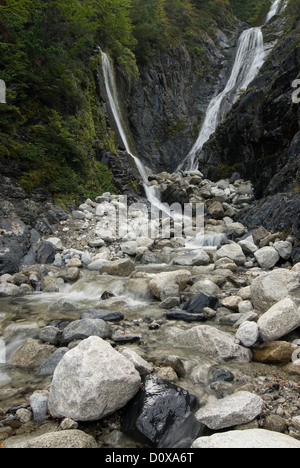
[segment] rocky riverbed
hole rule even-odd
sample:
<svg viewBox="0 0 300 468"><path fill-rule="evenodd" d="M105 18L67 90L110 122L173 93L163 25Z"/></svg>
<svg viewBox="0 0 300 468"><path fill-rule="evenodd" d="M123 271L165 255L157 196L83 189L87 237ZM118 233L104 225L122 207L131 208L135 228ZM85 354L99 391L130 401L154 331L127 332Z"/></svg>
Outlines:
<svg viewBox="0 0 300 468"><path fill-rule="evenodd" d="M149 180L169 205L177 202L177 216L151 214L144 199L129 205L126 198L106 193L67 212L38 197L30 199L17 185L12 193L9 188L11 181L2 178L0 257L0 438L3 447L178 447L227 446L238 440L243 444L273 446L300 447L300 344L300 265L293 260L300 241L282 232L268 232L262 224L251 231L236 219L240 211L254 201L252 183L237 178L212 182L195 171L186 173L150 175ZM189 222L178 214L179 206L193 204ZM199 215L204 229L195 230Z"/></svg>

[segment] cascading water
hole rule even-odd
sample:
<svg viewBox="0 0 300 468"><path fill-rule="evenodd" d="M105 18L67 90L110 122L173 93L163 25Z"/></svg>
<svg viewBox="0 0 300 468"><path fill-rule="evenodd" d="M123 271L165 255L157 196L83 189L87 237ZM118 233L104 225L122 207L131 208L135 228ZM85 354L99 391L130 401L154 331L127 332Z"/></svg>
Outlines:
<svg viewBox="0 0 300 468"><path fill-rule="evenodd" d="M109 58L105 52L101 51L105 85L110 107L122 141L126 152L132 157L141 176L148 201L159 209L165 211L166 207L162 204L156 189L148 184L148 177L146 169L138 158L131 151L130 146L122 120L117 91L114 75Z"/></svg>
<svg viewBox="0 0 300 468"><path fill-rule="evenodd" d="M218 125L234 104L242 93L245 91L256 76L263 65L267 54L264 45L262 27L255 27L244 31L241 35L238 42L237 52L231 74L224 90L212 99L207 109L205 119L196 142L179 168L180 169L184 167L189 170L194 170L197 166L195 161L196 155L202 148L216 130ZM277 13L283 0L275 0L266 18L265 24L269 22Z"/></svg>

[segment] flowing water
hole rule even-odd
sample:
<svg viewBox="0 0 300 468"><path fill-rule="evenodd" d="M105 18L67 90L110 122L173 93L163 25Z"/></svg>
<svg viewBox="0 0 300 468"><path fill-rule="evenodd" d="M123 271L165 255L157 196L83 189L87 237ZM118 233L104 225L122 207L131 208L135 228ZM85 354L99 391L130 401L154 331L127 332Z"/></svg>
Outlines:
<svg viewBox="0 0 300 468"><path fill-rule="evenodd" d="M188 170L193 170L197 168L196 156L216 130L219 124L229 111L242 93L246 91L250 83L254 80L265 61L267 54L264 43L262 27L256 27L245 30L241 35L238 42L236 55L230 76L223 91L212 99L207 109L205 118L198 137L195 143L182 164L178 168L184 167ZM266 18L265 24L269 22L277 13L283 0L275 0Z"/></svg>

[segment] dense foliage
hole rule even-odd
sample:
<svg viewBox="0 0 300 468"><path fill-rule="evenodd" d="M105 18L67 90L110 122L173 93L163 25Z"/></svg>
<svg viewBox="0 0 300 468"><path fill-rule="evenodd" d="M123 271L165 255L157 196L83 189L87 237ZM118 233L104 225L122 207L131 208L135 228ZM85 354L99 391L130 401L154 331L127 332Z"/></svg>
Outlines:
<svg viewBox="0 0 300 468"><path fill-rule="evenodd" d="M2 172L17 178L28 191L40 186L46 187L52 194L78 194L86 197L103 190L113 190L112 175L97 159L98 150L104 147L116 153L114 137L107 125L104 107L97 97L94 73L99 66L100 55L93 53L96 44L108 52L129 76L136 76L141 65L150 58L156 51L184 41L191 53L201 54L199 40L204 31L209 32L217 23L220 27L227 17L234 13L244 20L255 21L263 11L259 6L270 4L268 0L64 0L0 0L0 79L5 80L7 87L7 104L0 107L0 167Z"/></svg>

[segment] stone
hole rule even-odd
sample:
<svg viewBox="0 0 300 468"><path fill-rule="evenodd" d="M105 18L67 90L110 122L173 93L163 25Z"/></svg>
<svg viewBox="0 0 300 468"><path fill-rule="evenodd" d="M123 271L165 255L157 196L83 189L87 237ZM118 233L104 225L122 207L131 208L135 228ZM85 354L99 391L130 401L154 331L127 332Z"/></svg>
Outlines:
<svg viewBox="0 0 300 468"><path fill-rule="evenodd" d="M69 348L65 347L61 347L55 351L54 352L45 362L43 362L37 372L38 375L45 376L53 375L55 369L62 358L69 350Z"/></svg>
<svg viewBox="0 0 300 468"><path fill-rule="evenodd" d="M128 277L135 269L135 263L130 259L122 259L120 260L112 261L107 263L100 268L99 273L101 274L105 273L109 275L114 276Z"/></svg>
<svg viewBox="0 0 300 468"><path fill-rule="evenodd" d="M30 397L30 406L33 414L33 418L35 423L39 424L43 423L46 418L48 410L48 396L38 392L34 392Z"/></svg>
<svg viewBox="0 0 300 468"><path fill-rule="evenodd" d="M42 448L47 449L51 448L62 449L70 448L75 449L83 449L98 448L98 445L93 437L80 430L70 429L70 430L51 432L39 436L29 435L25 435L21 437L6 439L3 444L5 448Z"/></svg>
<svg viewBox="0 0 300 468"><path fill-rule="evenodd" d="M55 349L55 347L51 345L43 343L41 341L30 338L28 338L18 350L14 352L10 358L9 363L10 365L23 368L32 369L38 368L51 355Z"/></svg>
<svg viewBox="0 0 300 468"><path fill-rule="evenodd" d="M293 300L289 298L286 298L277 303L273 306L265 313L259 318L258 323L259 331L262 338L267 341L273 341L279 339L299 327L300 327L300 310L295 304Z"/></svg>
<svg viewBox="0 0 300 468"><path fill-rule="evenodd" d="M96 336L104 339L111 337L111 328L105 321L101 319L96 319L86 318L72 322L64 329L62 337L62 344L65 345L73 341L79 340L83 340L91 336Z"/></svg>
<svg viewBox="0 0 300 468"><path fill-rule="evenodd" d="M56 346L59 344L61 333L59 329L53 326L46 326L40 330L39 337L43 342L52 344L52 345Z"/></svg>
<svg viewBox="0 0 300 468"><path fill-rule="evenodd" d="M8 283L2 282L4 283L0 283L0 297L5 297L16 296L20 294L20 288L14 284Z"/></svg>
<svg viewBox="0 0 300 468"><path fill-rule="evenodd" d="M142 375L147 375L152 373L153 372L153 368L152 364L151 364L146 361L134 351L132 349L128 348L124 348L120 350L120 353L124 356L130 361L131 361L134 366L138 372Z"/></svg>
<svg viewBox="0 0 300 468"><path fill-rule="evenodd" d="M268 247L264 247L258 250L254 253L255 258L259 264L262 269L266 269L267 270L272 268L276 265L280 258L279 254L275 248L270 246Z"/></svg>
<svg viewBox="0 0 300 468"><path fill-rule="evenodd" d="M209 205L208 210L209 215L215 219L221 219L223 218L225 213L222 203L219 201L215 201Z"/></svg>
<svg viewBox="0 0 300 468"><path fill-rule="evenodd" d="M161 441L172 428L174 424L182 423L189 414L195 409L197 402L196 397L182 388L177 386L166 380L153 376L148 376L143 380L143 385L140 391L129 405L126 412L121 430L127 435L141 442L157 447Z"/></svg>
<svg viewBox="0 0 300 468"><path fill-rule="evenodd" d="M257 324L258 323L245 321L240 326L236 334L236 339L239 340L242 345L246 347L253 347L258 340L259 336L259 329Z"/></svg>
<svg viewBox="0 0 300 468"><path fill-rule="evenodd" d="M82 319L87 319L85 318L94 319L101 319L105 321L110 321L114 322L116 321L120 321L124 319L124 315L120 312L112 312L108 310L98 309L90 309L87 311L82 313L80 317Z"/></svg>
<svg viewBox="0 0 300 468"><path fill-rule="evenodd" d="M185 270L176 270L178 271L167 272L163 272L156 275L151 279L149 283L149 287L152 292L157 299L161 299L161 295L162 291L166 289L170 284L174 284L178 285L181 292L185 288L192 275L189 271Z"/></svg>
<svg viewBox="0 0 300 468"><path fill-rule="evenodd" d="M92 336L83 341L77 346L65 354L55 370L50 388L49 401L49 411L54 418L68 417L76 421L92 421L104 418L126 405L135 395L139 389L141 379L133 364L125 357L113 349L111 345L98 337Z"/></svg>
<svg viewBox="0 0 300 468"><path fill-rule="evenodd" d="M191 323L192 322L205 322L207 319L207 315L204 313L199 313L201 314L195 313L189 313L178 309L174 309L166 313L166 318L170 320L180 320Z"/></svg>
<svg viewBox="0 0 300 468"><path fill-rule="evenodd" d="M175 347L191 349L197 351L201 357L202 354L215 357L224 360L236 360L239 362L251 362L252 354L250 350L236 344L234 336L210 326L204 325L199 325L185 331L175 328L168 330L168 339Z"/></svg>
<svg viewBox="0 0 300 468"><path fill-rule="evenodd" d="M218 260L223 258L227 258L235 263L240 266L244 265L245 261L246 263L246 258L240 245L239 245L235 243L231 243L233 244L228 244L223 246L217 251L215 256L215 260Z"/></svg>
<svg viewBox="0 0 300 468"><path fill-rule="evenodd" d="M258 248L255 244L253 238L253 236L250 236L238 242L242 249L245 254L254 254L258 249Z"/></svg>
<svg viewBox="0 0 300 468"><path fill-rule="evenodd" d="M254 360L260 362L268 364L287 364L291 362L293 353L295 349L291 343L283 341L275 341L273 342L264 343L257 347L253 351Z"/></svg>
<svg viewBox="0 0 300 468"><path fill-rule="evenodd" d="M219 287L212 281L208 279L204 279L197 282L191 287L190 292L193 294L197 294L204 293L208 295L215 296L221 295L221 291Z"/></svg>
<svg viewBox="0 0 300 468"><path fill-rule="evenodd" d="M236 430L222 433L218 433L208 437L202 437L193 442L191 449L209 448L213 449L243 448L241 449L249 448L264 449L295 448L300 448L300 442L295 439L284 434L263 429L249 429L238 431Z"/></svg>
<svg viewBox="0 0 300 468"><path fill-rule="evenodd" d="M237 313L239 309L239 305L242 301L242 300L240 296L228 296L220 301L222 305L223 306L230 309L236 311Z"/></svg>
<svg viewBox="0 0 300 468"><path fill-rule="evenodd" d="M56 250L61 251L64 249L62 243L61 239L60 239L57 237L51 237L47 239L46 240L46 241L52 244Z"/></svg>
<svg viewBox="0 0 300 468"><path fill-rule="evenodd" d="M199 251L186 252L181 254L177 257L175 258L173 262L175 265L188 266L205 266L210 264L210 258L208 254L204 251L202 250L197 250Z"/></svg>
<svg viewBox="0 0 300 468"><path fill-rule="evenodd" d="M291 256L293 250L293 246L291 242L285 241L276 241L273 246L277 251L281 258L288 260Z"/></svg>
<svg viewBox="0 0 300 468"><path fill-rule="evenodd" d="M56 253L55 249L52 243L43 240L38 248L36 256L36 263L41 264L51 264L54 262Z"/></svg>
<svg viewBox="0 0 300 468"><path fill-rule="evenodd" d="M138 245L137 241L129 241L122 244L121 245L121 250L128 255L133 256L135 256L137 253Z"/></svg>
<svg viewBox="0 0 300 468"><path fill-rule="evenodd" d="M201 408L196 414L196 419L207 426L210 429L215 430L219 430L241 424L249 423L262 413L264 405L263 400L257 395L247 392L241 391L216 401Z"/></svg>
<svg viewBox="0 0 300 468"><path fill-rule="evenodd" d="M185 311L189 313L195 314L199 314L204 313L204 308L209 308L215 310L218 308L219 304L218 298L217 297L213 295L209 295L204 293L200 293L200 294L196 296L192 299L183 304L181 308Z"/></svg>
<svg viewBox="0 0 300 468"><path fill-rule="evenodd" d="M269 273L265 273L254 279L251 285L251 301L255 309L259 310L261 312L266 312L268 309L281 300L289 296L292 290L296 294L300 294L300 285L296 286L299 281L299 275L295 272L285 269L278 269Z"/></svg>
<svg viewBox="0 0 300 468"><path fill-rule="evenodd" d="M252 234L254 242L257 246L259 245L260 241L266 237L271 233L261 225L260 227L254 230Z"/></svg>

